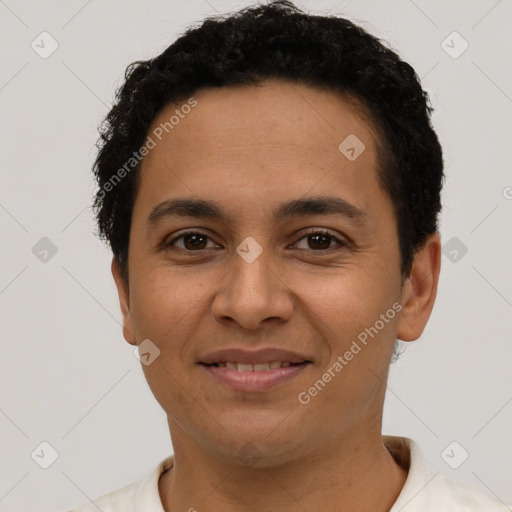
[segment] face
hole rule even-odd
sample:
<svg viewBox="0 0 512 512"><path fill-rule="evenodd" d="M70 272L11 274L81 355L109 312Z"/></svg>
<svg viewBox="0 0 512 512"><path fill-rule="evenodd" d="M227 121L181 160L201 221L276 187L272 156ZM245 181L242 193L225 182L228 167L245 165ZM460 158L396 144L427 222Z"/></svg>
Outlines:
<svg viewBox="0 0 512 512"><path fill-rule="evenodd" d="M173 440L193 445L221 457L242 458L256 454L264 460L281 461L317 451L357 432L361 435L380 428L386 376L396 336L419 336L430 312L404 318L404 292L401 281L398 236L392 202L377 181L377 138L367 120L351 102L330 92L302 85L270 81L263 85L200 90L193 96L197 104L190 109L171 104L160 112L149 131L161 136L142 163L140 184L134 205L129 246L129 290L113 265L124 318L124 337L135 345L150 339L149 354L160 354L142 369L155 396L167 414ZM168 134L156 129L178 110L182 113ZM195 201L177 207L176 200Z"/></svg>

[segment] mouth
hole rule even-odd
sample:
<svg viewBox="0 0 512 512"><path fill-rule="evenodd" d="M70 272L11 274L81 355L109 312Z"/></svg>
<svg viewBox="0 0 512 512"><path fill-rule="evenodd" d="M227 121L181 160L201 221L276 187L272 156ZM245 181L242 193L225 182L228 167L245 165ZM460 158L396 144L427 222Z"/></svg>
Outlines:
<svg viewBox="0 0 512 512"><path fill-rule="evenodd" d="M242 392L259 392L268 391L284 384L295 378L306 368L311 364L311 361L305 360L300 362L282 361L278 360L251 364L232 361L220 361L208 364L206 363L199 363L202 368L218 383L235 391Z"/></svg>
<svg viewBox="0 0 512 512"><path fill-rule="evenodd" d="M279 361L265 362L252 364L236 362L226 361L220 361L215 363L207 365L208 366L223 368L228 368L228 369L240 372L253 372L266 371L289 367L295 365L299 365L303 363L307 363L310 361L306 361L295 363L288 361Z"/></svg>

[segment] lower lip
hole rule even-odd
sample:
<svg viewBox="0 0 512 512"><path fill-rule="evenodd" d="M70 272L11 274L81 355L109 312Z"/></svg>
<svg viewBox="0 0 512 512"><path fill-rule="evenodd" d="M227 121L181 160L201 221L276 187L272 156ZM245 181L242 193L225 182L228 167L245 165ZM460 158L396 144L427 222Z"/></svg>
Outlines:
<svg viewBox="0 0 512 512"><path fill-rule="evenodd" d="M303 363L295 365L262 371L246 372L241 372L223 367L208 366L204 364L199 365L213 377L225 385L236 391L249 392L256 392L267 391L277 386L289 381L295 377L307 367L310 363Z"/></svg>

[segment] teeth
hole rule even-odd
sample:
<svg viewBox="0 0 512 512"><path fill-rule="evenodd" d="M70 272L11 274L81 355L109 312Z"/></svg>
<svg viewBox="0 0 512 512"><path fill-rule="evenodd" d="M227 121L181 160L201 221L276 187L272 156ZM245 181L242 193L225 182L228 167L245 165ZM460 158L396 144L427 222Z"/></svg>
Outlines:
<svg viewBox="0 0 512 512"><path fill-rule="evenodd" d="M223 367L227 368L231 370L236 370L240 372L265 371L273 369L278 369L282 367L288 367L292 364L287 361L282 362L280 361L274 361L270 362L253 364L248 364L232 362L220 362L216 363L218 367Z"/></svg>
<svg viewBox="0 0 512 512"><path fill-rule="evenodd" d="M244 364L238 363L237 366L237 370L240 372L250 372L254 371L253 369L253 365L251 364Z"/></svg>
<svg viewBox="0 0 512 512"><path fill-rule="evenodd" d="M270 368L270 364L268 363L262 363L260 364L255 364L253 365L254 371L262 371L269 370Z"/></svg>

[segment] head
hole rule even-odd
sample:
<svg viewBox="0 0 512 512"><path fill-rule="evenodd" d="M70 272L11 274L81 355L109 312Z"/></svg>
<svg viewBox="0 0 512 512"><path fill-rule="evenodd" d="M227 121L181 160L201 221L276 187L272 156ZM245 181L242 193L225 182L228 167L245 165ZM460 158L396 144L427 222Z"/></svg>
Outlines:
<svg viewBox="0 0 512 512"><path fill-rule="evenodd" d="M271 453L275 460L318 449L321 444L362 427L379 430L388 369L396 339L411 341L421 336L435 301L440 262L440 245L437 227L443 172L441 147L430 123L431 108L414 70L381 42L345 18L309 16L285 1L247 9L229 17L207 19L202 25L187 32L155 59L131 64L103 126L95 168L99 188L95 202L100 233L110 243L113 253L112 269L120 297L125 340L134 345L149 339L160 355L144 368L150 387L167 414L177 439L187 440L225 457L240 452L244 446L256 446L264 462ZM239 348L251 351L272 347L289 351L305 362L295 378L265 392L240 392L216 381L206 367L217 350Z"/></svg>

